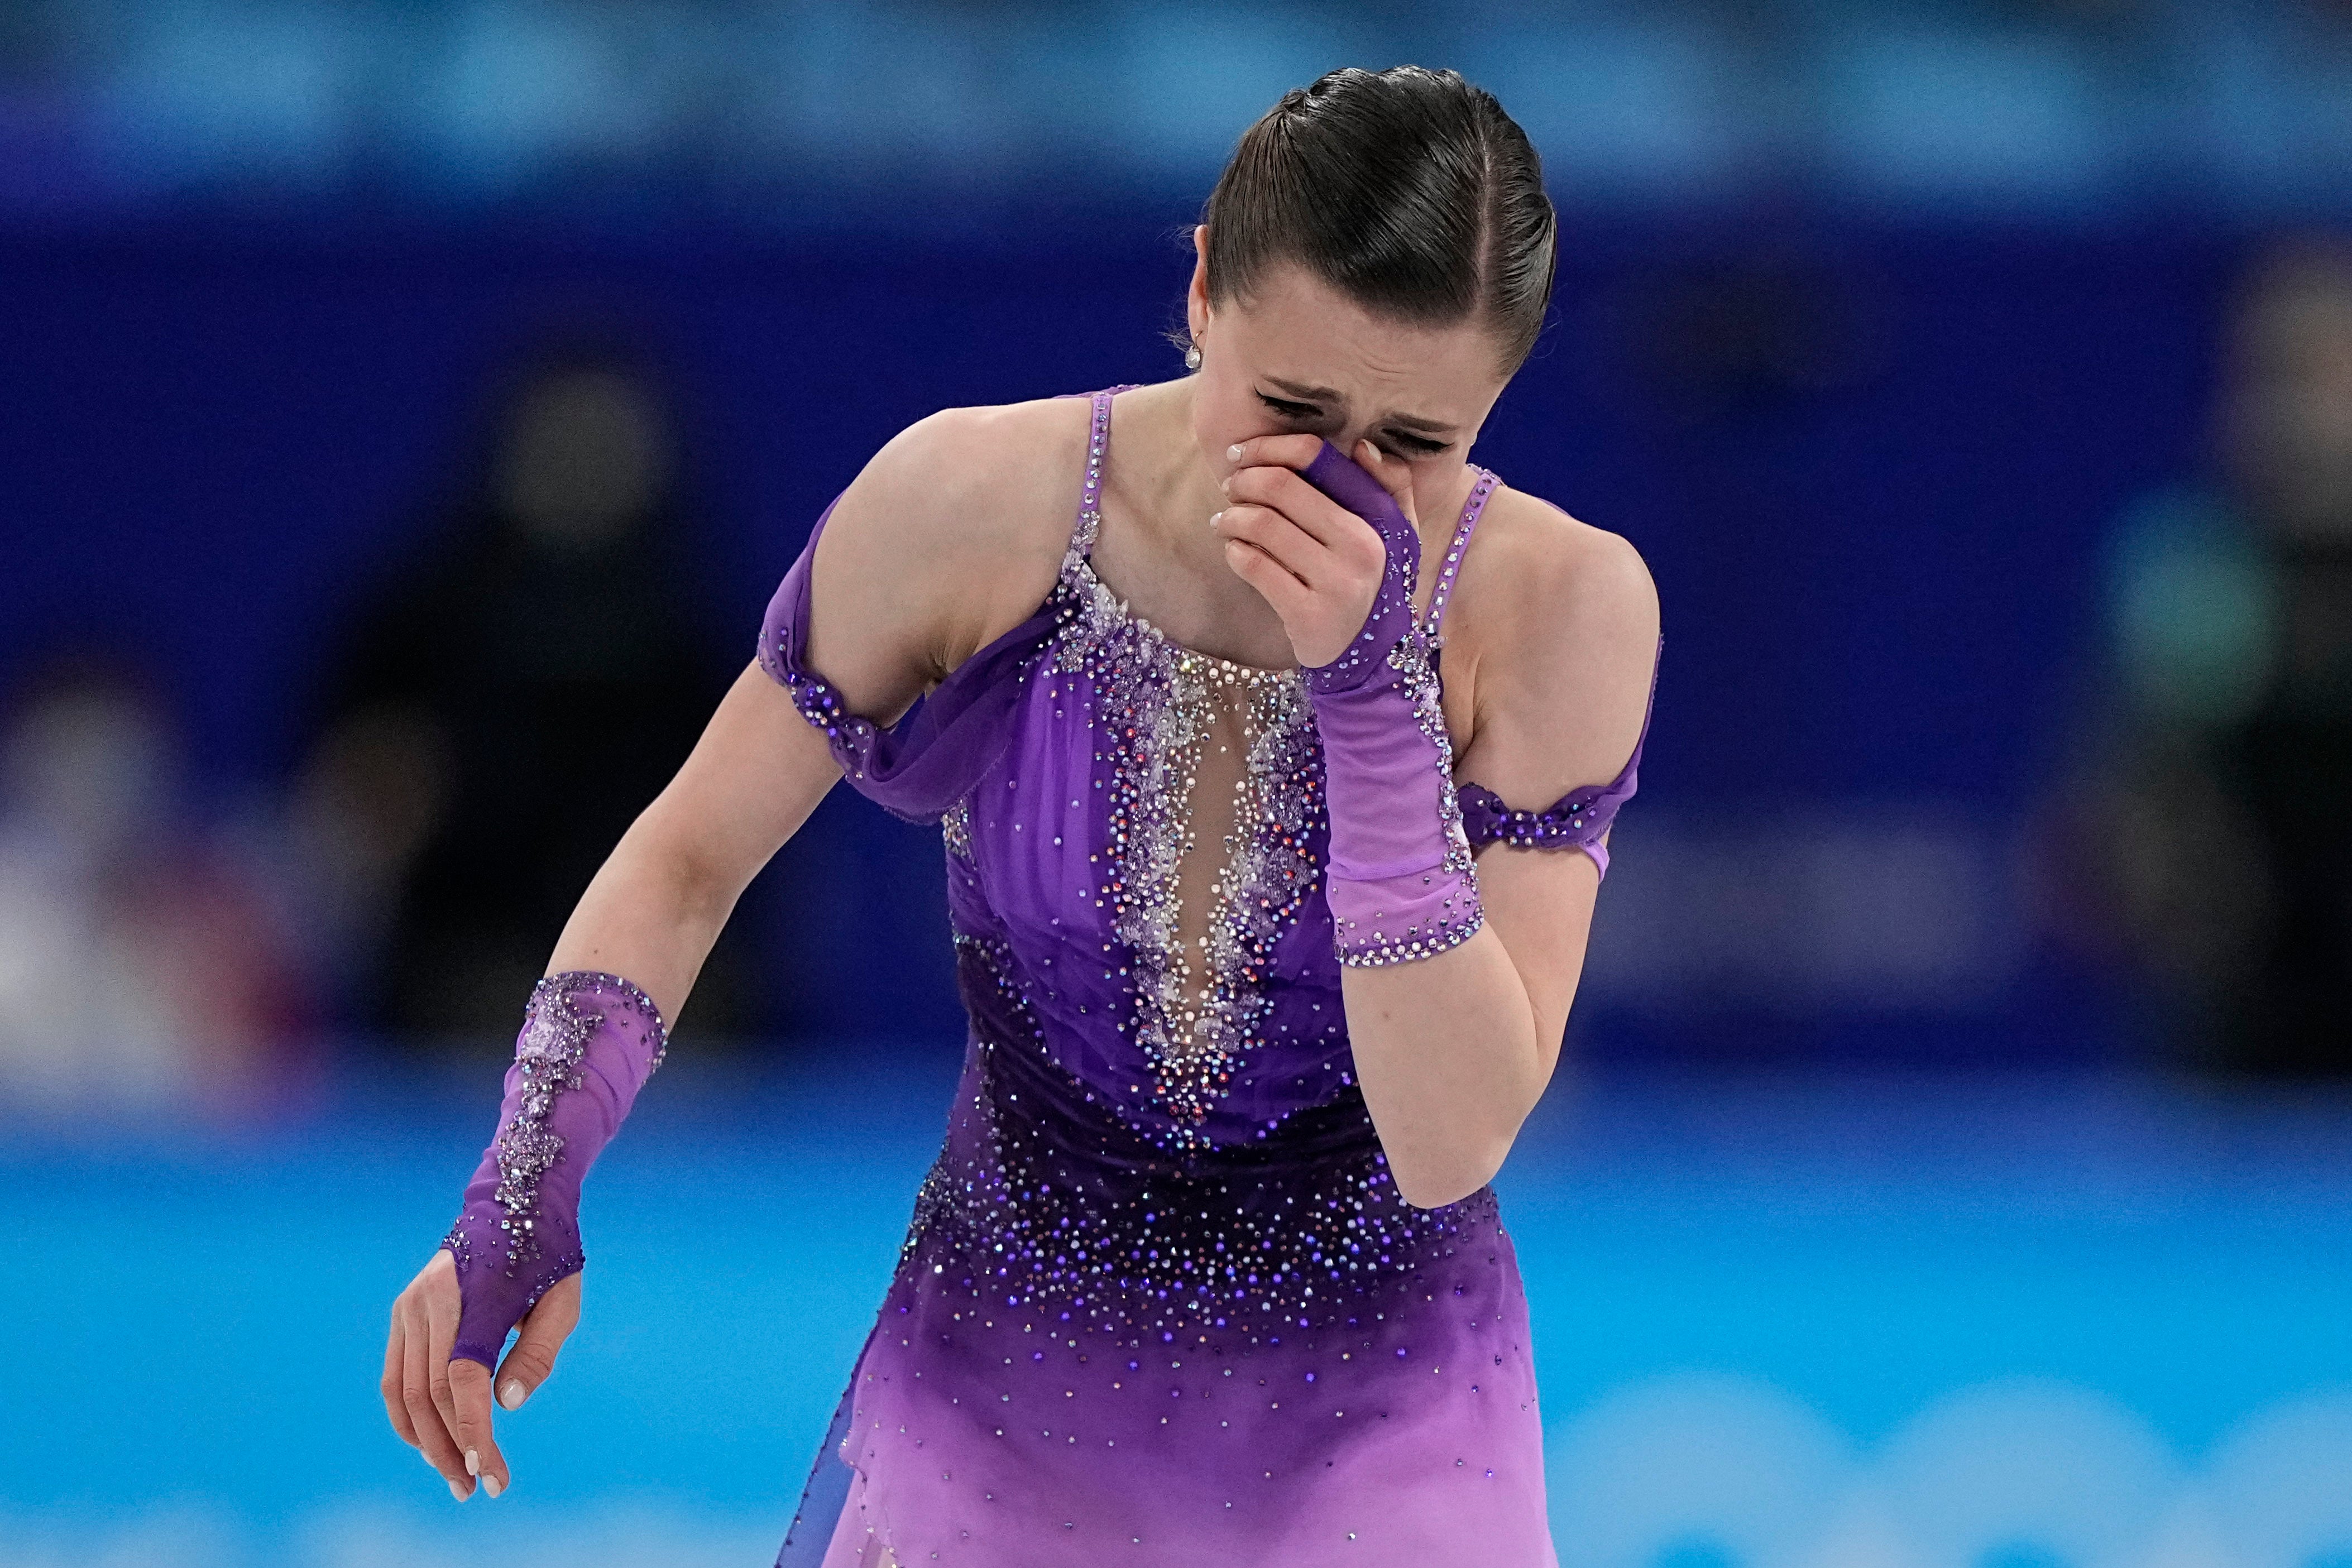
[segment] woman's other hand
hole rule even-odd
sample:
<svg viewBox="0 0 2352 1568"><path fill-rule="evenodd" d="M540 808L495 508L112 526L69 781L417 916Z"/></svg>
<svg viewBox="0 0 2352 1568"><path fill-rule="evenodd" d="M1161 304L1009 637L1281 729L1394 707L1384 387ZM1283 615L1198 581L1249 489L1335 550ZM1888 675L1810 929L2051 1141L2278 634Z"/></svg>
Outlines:
<svg viewBox="0 0 2352 1568"><path fill-rule="evenodd" d="M1322 449L1322 438L1303 434L1251 438L1230 453L1237 465L1224 485L1229 504L1212 519L1232 570L1263 596L1280 617L1301 666L1322 666L1339 657L1362 627L1374 601L1387 561L1387 545L1372 524L1339 505L1301 476ZM1349 455L1389 492L1408 522L1416 527L1410 464L1388 455L1367 439Z"/></svg>
<svg viewBox="0 0 2352 1568"><path fill-rule="evenodd" d="M477 1361L450 1357L460 1318L461 1298L453 1257L439 1249L394 1302L381 1388L389 1419L396 1432L442 1474L459 1501L471 1496L478 1479L497 1498L510 1483L510 1472L492 1434L491 1374ZM514 1410L551 1375L561 1345L579 1322L582 1272L573 1272L551 1287L518 1323L519 1334L495 1377L500 1404Z"/></svg>

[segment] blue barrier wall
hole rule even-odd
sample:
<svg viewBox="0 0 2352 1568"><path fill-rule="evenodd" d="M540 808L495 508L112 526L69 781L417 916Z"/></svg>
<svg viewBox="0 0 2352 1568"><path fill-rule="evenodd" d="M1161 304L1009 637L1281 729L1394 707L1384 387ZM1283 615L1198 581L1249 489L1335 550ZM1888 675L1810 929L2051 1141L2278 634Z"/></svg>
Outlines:
<svg viewBox="0 0 2352 1568"><path fill-rule="evenodd" d="M2018 827L2048 782L2086 652L2099 532L2137 491L2200 466L2211 330L2240 243L2195 226L2070 233L1764 215L1742 223L1581 222L1572 211L1555 323L1496 411L1475 455L1513 482L1635 542L1660 583L1667 643L1653 738L1604 915L1591 997L1594 1050L1696 1050L1651 1004L1660 994L1748 1021L1726 1050L1769 1055L1963 1051L1937 1019L2023 1053L2082 1053L2096 1025L2021 932L2012 867ZM698 634L717 673L746 661L766 599L823 505L891 433L929 410L1167 376L1186 259L1170 206L978 245L776 239L725 225L242 225L216 221L0 241L0 355L11 368L13 416L0 426L11 570L0 669L75 637L121 646L162 674L215 792L269 786L292 763L304 682L355 595L418 545L445 478L467 462L487 390L538 331L593 322L647 349L674 390L687 439ZM1636 900L1645 831L1711 834L1717 861L1876 810L1933 827L1980 868L1985 908L1946 915L1978 934L1940 961L1992 976L1990 993L1896 985L1771 1003L1771 953L1737 975L1643 977L1639 941L1608 951L1612 904ZM775 964L770 1017L785 1031L862 1028L853 988L816 986L816 975L915 976L904 1023L952 1030L933 844L840 799L785 852L742 918L764 924ZM1923 907L1958 894L1897 887L1887 895Z"/></svg>

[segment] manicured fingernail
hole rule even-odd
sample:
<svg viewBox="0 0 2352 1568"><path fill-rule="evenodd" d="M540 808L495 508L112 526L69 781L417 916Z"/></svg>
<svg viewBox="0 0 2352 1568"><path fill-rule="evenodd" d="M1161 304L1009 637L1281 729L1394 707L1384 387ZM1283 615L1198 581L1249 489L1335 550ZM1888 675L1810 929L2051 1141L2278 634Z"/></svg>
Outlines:
<svg viewBox="0 0 2352 1568"><path fill-rule="evenodd" d="M1226 455L1230 461L1237 461L1243 456L1243 448L1241 444L1237 444L1229 446Z"/></svg>
<svg viewBox="0 0 2352 1568"><path fill-rule="evenodd" d="M500 1402L509 1410L520 1408L527 1396L527 1391L519 1380L510 1380L503 1387Z"/></svg>
<svg viewBox="0 0 2352 1568"><path fill-rule="evenodd" d="M1222 510L1212 515L1209 520L1210 526L1213 528L1218 523L1222 517L1223 514Z"/></svg>
<svg viewBox="0 0 2352 1568"><path fill-rule="evenodd" d="M470 1475L479 1475L478 1450L471 1448L465 1450L465 1460L467 1471Z"/></svg>
<svg viewBox="0 0 2352 1568"><path fill-rule="evenodd" d="M461 1501L466 1500L470 1494L455 1479L450 1479L447 1483L455 1500Z"/></svg>
<svg viewBox="0 0 2352 1568"><path fill-rule="evenodd" d="M485 1474L481 1478L482 1484L491 1498L498 1498L502 1492L505 1487L495 1475Z"/></svg>

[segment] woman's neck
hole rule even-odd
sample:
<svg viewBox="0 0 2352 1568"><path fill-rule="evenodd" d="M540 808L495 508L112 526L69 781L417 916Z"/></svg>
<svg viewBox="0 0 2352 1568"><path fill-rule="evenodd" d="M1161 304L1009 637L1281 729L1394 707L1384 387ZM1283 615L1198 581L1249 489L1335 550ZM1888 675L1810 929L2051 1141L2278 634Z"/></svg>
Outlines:
<svg viewBox="0 0 2352 1568"><path fill-rule="evenodd" d="M1201 559L1222 554L1219 549L1189 548L1214 541L1207 527L1208 517L1223 506L1223 468L1213 468L1200 450L1193 433L1193 380L1186 377L1138 389L1121 397L1115 416L1124 415L1111 443L1112 459L1128 507L1148 525L1156 543L1184 559ZM1181 526L1197 520L1198 529Z"/></svg>
<svg viewBox="0 0 2352 1568"><path fill-rule="evenodd" d="M1115 404L1103 505L1108 520L1094 559L1115 592L1181 643L1249 664L1281 668L1293 662L1279 619L1255 590L1231 571L1209 518L1226 503L1220 483L1224 468L1209 465L1193 435L1192 382L1188 378L1122 392Z"/></svg>

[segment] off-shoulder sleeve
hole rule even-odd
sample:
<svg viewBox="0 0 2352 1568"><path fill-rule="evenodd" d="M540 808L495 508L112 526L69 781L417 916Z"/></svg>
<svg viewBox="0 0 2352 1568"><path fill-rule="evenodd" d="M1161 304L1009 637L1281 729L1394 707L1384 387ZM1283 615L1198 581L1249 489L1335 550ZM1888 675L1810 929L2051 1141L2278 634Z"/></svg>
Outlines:
<svg viewBox="0 0 2352 1568"><path fill-rule="evenodd" d="M1605 785L1581 786L1546 808L1512 810L1493 791L1476 783L1461 783L1456 792L1465 834L1474 848L1496 841L1514 848L1585 851L1604 878L1610 862L1607 848L1601 841L1624 801L1636 793L1639 765L1650 724L1663 651L1663 636L1654 658L1653 680L1642 729L1630 757L1618 776Z"/></svg>
<svg viewBox="0 0 2352 1568"><path fill-rule="evenodd" d="M1039 651L1055 625L1050 600L1031 617L968 658L888 729L848 711L834 685L808 664L806 653L814 557L825 524L839 497L821 515L807 543L781 582L767 608L757 649L757 661L790 695L801 716L824 734L848 782L897 816L917 822L934 822L981 778L1010 741L1010 713L1021 689L1021 670Z"/></svg>

